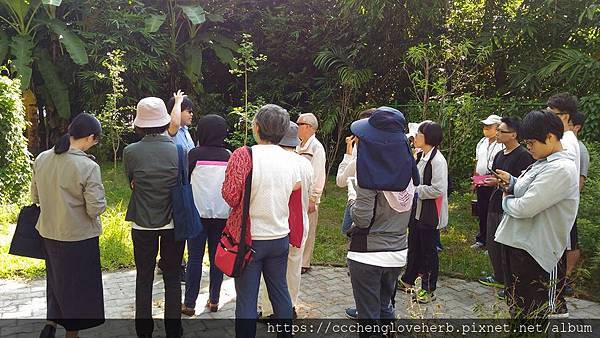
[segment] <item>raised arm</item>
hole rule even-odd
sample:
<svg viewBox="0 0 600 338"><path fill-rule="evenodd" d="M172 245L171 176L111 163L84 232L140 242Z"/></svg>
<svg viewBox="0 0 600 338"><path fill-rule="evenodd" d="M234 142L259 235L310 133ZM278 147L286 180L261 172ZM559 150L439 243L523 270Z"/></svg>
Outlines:
<svg viewBox="0 0 600 338"><path fill-rule="evenodd" d="M170 114L171 120L168 130L169 135L175 136L181 125L181 104L183 100L184 94L181 90L178 90L177 93L174 93L175 101L173 108Z"/></svg>

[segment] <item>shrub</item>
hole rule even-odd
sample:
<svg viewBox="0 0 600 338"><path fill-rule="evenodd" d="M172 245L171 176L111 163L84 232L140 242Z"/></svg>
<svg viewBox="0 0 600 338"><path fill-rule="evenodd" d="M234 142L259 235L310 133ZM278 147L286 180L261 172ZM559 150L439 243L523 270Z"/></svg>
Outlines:
<svg viewBox="0 0 600 338"><path fill-rule="evenodd" d="M26 126L24 108L21 98L20 84L20 80L13 80L0 74L0 204L17 203L22 202L26 197L31 177L31 160L27 148L27 140L24 135Z"/></svg>
<svg viewBox="0 0 600 338"><path fill-rule="evenodd" d="M581 195L578 217L578 227L580 246L583 252L584 258L589 259L589 263L582 266L593 276L600 277L600 211L596 205L600 199L600 143L586 143L590 156L591 162L587 180L583 191Z"/></svg>

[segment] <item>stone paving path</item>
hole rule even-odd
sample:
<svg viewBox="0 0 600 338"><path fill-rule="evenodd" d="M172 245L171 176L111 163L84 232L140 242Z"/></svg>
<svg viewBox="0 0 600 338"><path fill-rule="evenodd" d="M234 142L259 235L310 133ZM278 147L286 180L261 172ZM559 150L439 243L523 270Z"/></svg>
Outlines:
<svg viewBox="0 0 600 338"><path fill-rule="evenodd" d="M461 318L507 318L507 309L505 303L495 298L496 289L483 286L478 283L453 278L441 277L438 283L437 300L429 305L416 305L411 302L409 296L399 292L396 297L396 311L398 318L432 318L436 319ZM309 273L302 275L302 286L297 310L299 318L312 318L329 319L344 318L344 309L354 305L350 281L345 268L333 267L314 267ZM20 281L0 280L0 336L34 336L39 333L40 323L25 325L16 325L16 320L25 318L44 319L46 311L45 280L37 280L25 283ZM132 319L134 315L135 270L103 273L106 319ZM206 319L234 319L235 293L233 279L225 278L222 288L219 312L211 313L204 308L208 295L207 269L203 269L203 276L200 294L198 298L195 318ZM568 298L570 318L600 319L600 304L584 300ZM160 319L163 315L163 299L164 295L162 277L157 275L154 282L153 300L153 316ZM214 325L209 321L194 321L204 323L197 333L213 329L230 336L234 336L230 321L214 321ZM103 328L83 331L83 336L110 336L105 324ZM155 334L162 334L163 328L155 328ZM132 335L136 332L132 329L128 332ZM131 322L121 321L127 323L132 326Z"/></svg>

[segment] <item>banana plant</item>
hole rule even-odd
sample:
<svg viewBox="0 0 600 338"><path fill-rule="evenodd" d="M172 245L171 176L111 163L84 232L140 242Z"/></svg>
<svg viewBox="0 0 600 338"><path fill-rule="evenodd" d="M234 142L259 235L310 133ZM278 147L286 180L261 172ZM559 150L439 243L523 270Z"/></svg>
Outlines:
<svg viewBox="0 0 600 338"><path fill-rule="evenodd" d="M202 92L203 88L201 84L202 74L202 55L205 49L211 49L222 63L233 67L233 54L239 47L233 40L218 32L206 27L205 22L211 22L215 23L224 21L223 16L219 14L208 12L199 4L185 5L176 0L168 0L166 3L165 14L155 14L148 17L145 21L145 28L147 32L152 33L158 31L166 21L171 45L171 65L180 68L187 79L197 92ZM170 81L174 87L179 87L174 78ZM173 76L179 72L172 71Z"/></svg>
<svg viewBox="0 0 600 338"><path fill-rule="evenodd" d="M49 34L55 38L66 51L75 64L79 65L88 64L88 58L84 42L69 28L67 24L56 17L56 10L61 4L62 0L0 0L0 60L0 64L10 58L12 71L21 78L21 90L35 92L33 84L31 80L34 69L38 71L43 82L44 88L57 111L62 118L69 118L71 114L67 86L60 80L55 63L48 52L45 36Z"/></svg>

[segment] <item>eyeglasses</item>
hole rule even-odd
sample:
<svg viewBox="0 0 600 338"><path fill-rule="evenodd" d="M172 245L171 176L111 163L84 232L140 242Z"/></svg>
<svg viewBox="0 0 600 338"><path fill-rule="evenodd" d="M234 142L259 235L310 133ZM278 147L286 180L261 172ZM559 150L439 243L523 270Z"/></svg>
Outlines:
<svg viewBox="0 0 600 338"><path fill-rule="evenodd" d="M296 124L299 126L308 125L308 126L312 126L312 125L308 123L304 123L300 122Z"/></svg>
<svg viewBox="0 0 600 338"><path fill-rule="evenodd" d="M533 144L537 142L537 140L533 139L527 139L529 140L524 140L524 144L529 147L533 145Z"/></svg>
<svg viewBox="0 0 600 338"><path fill-rule="evenodd" d="M507 134L510 133L514 133L514 131L507 130L497 129L498 132Z"/></svg>

